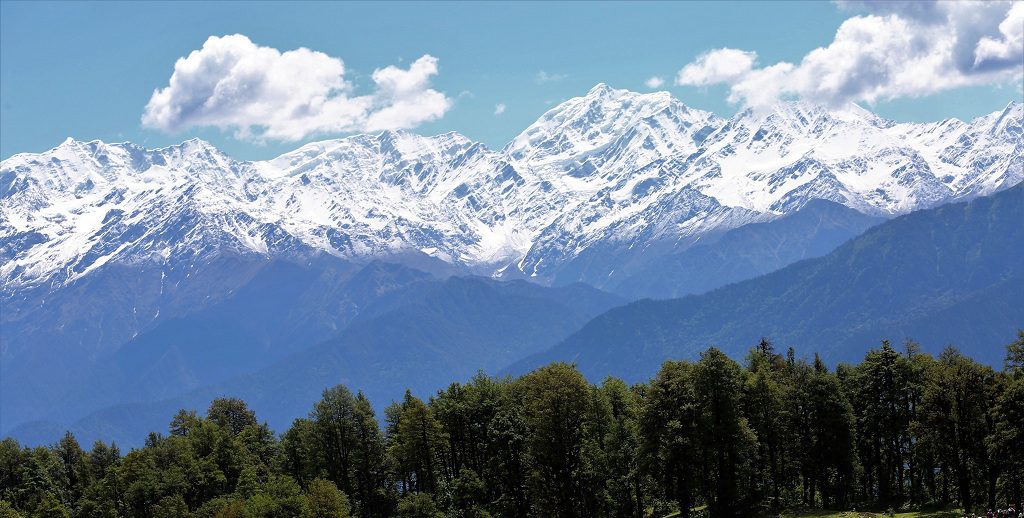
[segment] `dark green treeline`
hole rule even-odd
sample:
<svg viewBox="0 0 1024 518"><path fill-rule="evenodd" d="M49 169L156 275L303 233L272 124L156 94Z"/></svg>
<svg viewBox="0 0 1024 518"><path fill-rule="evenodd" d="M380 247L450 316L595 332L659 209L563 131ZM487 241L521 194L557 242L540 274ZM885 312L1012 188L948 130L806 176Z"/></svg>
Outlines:
<svg viewBox="0 0 1024 518"><path fill-rule="evenodd" d="M23 448L11 438L0 442L0 517L442 517L527 516L554 517L737 516L765 516L796 508L895 509L943 505L976 510L1020 503L1024 468L1024 332L1009 346L1006 367L1000 373L949 348L936 358L920 352L913 342L896 349L885 342L857 365L841 365L832 372L820 361L797 360L792 350L780 355L765 339L739 364L712 347L695 362L668 361L650 382L630 387L613 377L594 387L572 365L554 363L517 379L496 379L480 374L465 384L454 384L425 402L409 394L386 409L382 428L369 400L341 385L326 390L307 418L299 419L278 437L238 399L216 399L204 416L184 409L172 418L167 435L151 433L144 447L123 455L115 445L98 442L85 452L70 434L51 447Z"/></svg>

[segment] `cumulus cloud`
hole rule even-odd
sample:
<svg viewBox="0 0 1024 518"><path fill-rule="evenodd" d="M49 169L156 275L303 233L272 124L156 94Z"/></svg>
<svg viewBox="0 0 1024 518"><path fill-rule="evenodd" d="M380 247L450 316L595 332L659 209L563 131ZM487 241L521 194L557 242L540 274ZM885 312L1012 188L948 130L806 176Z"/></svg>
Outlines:
<svg viewBox="0 0 1024 518"><path fill-rule="evenodd" d="M541 69L536 75L534 79L536 83L541 84L554 82L558 82L568 78L568 74L553 73L549 73Z"/></svg>
<svg viewBox="0 0 1024 518"><path fill-rule="evenodd" d="M498 103L495 107L494 111L494 115L502 115L506 110L506 105L503 103Z"/></svg>
<svg viewBox="0 0 1024 518"><path fill-rule="evenodd" d="M353 85L345 79L345 66L341 59L304 48L282 52L274 48L256 45L243 34L211 36L202 47L177 61L167 87L154 91L144 111L141 122L148 127L172 133L193 127L210 126L235 132L236 139L295 141L313 134L408 128L442 117L450 108L453 102L443 94L431 88L430 79L439 72L436 57L424 55L405 69L391 66L375 70L372 75L374 90L367 95L355 95Z"/></svg>
<svg viewBox="0 0 1024 518"><path fill-rule="evenodd" d="M374 71L372 77L379 91L373 96L374 102L362 130L373 131L414 127L424 122L439 119L453 104L444 94L430 88L430 78L438 73L437 59L426 54L412 63L409 69L405 70L392 66Z"/></svg>
<svg viewBox="0 0 1024 518"><path fill-rule="evenodd" d="M986 63L1000 65L1019 65L1021 61L1021 56L1024 51L1024 3L1016 2L1010 10L1005 19L998 27L999 35L983 36L976 45L974 67Z"/></svg>
<svg viewBox="0 0 1024 518"><path fill-rule="evenodd" d="M781 62L759 67L757 53L728 48L709 51L681 69L675 79L678 85L702 86L725 84L729 86L729 101L755 107L771 104L783 98L796 97L835 106L854 101L874 102L904 97L918 97L965 86L1004 83L1011 80L1024 81L1024 3L998 2L844 2L842 6L868 11L843 21L830 45L809 51L799 63Z"/></svg>
<svg viewBox="0 0 1024 518"><path fill-rule="evenodd" d="M750 72L756 59L756 53L727 48L707 52L701 55L692 63L685 66L678 72L676 82L681 85L705 86L717 83L734 81Z"/></svg>
<svg viewBox="0 0 1024 518"><path fill-rule="evenodd" d="M660 77L656 76L652 76L644 83L647 87L651 89L655 89L659 88L664 85L664 79Z"/></svg>

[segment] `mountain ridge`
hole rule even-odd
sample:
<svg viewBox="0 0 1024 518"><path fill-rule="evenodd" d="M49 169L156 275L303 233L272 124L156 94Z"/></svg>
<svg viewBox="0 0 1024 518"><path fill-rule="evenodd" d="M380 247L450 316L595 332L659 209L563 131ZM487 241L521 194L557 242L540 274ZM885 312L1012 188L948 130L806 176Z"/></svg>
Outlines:
<svg viewBox="0 0 1024 518"><path fill-rule="evenodd" d="M815 198L834 201L870 215L887 217L1000 190L1022 180L1022 104L965 123L953 119L931 124L889 122L859 107L831 111L801 102L782 103L766 115L744 110L728 120L689 107L665 92L640 94L601 85L552 109L498 152L452 131L427 138L400 130L314 142L268 161L236 161L199 138L151 151L135 144L68 141L42 154L15 154L0 165L0 240L5 263L0 269L4 297L35 284L68 284L108 262L193 260L218 250L281 256L322 252L349 260L365 260L389 254L417 252L444 261L472 274L522 276L543 282L580 280L601 286L606 270L567 280L558 270L595 248L626 257L639 246L681 251L702 235L781 217Z"/></svg>

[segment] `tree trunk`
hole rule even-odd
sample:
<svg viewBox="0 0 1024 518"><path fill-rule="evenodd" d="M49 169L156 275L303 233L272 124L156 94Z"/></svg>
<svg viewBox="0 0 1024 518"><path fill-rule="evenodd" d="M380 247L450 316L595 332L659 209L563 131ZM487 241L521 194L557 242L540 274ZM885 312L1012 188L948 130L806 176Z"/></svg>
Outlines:
<svg viewBox="0 0 1024 518"><path fill-rule="evenodd" d="M1022 502L1021 486L1021 482L1019 477L1015 475L1013 479L1012 491L1016 506L1015 509L1021 512L1024 507L1024 502Z"/></svg>
<svg viewBox="0 0 1024 518"><path fill-rule="evenodd" d="M779 503L779 495L780 491L779 486L779 480L776 455L774 444L769 447L770 457L770 466L772 482L772 492L773 500L771 506L771 511L777 511Z"/></svg>
<svg viewBox="0 0 1024 518"><path fill-rule="evenodd" d="M996 500L996 488L998 476L998 470L994 465L990 464L989 468L988 487L988 509L997 509Z"/></svg>
<svg viewBox="0 0 1024 518"><path fill-rule="evenodd" d="M634 476L634 485L636 500L636 518L644 518L644 504L642 491L641 476Z"/></svg>
<svg viewBox="0 0 1024 518"><path fill-rule="evenodd" d="M970 483L970 478L965 465L957 468L958 485L958 489L960 493L960 500L965 512L969 512L973 510L973 506Z"/></svg>

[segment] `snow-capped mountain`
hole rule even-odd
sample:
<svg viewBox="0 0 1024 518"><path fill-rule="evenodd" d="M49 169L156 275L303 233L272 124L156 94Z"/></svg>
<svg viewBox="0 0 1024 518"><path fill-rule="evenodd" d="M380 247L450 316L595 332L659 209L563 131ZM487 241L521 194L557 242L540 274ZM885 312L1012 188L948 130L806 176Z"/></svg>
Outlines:
<svg viewBox="0 0 1024 518"><path fill-rule="evenodd" d="M547 281L587 280L595 283L643 255L682 248L707 235L791 213L815 198L834 201L867 214L888 216L1006 189L1024 179L1021 103L969 122L950 120L929 124L894 123L856 106L833 111L799 102L780 104L767 114L744 111L729 119L689 108L665 92L642 94L601 86L553 108L499 152L454 133L428 137L393 131L312 143L266 162L235 161L203 141L195 140L150 151L134 144L67 141L47 153L14 155L0 164L0 281L5 298L25 289L69 285L107 264L150 264L171 268L225 253L298 257L321 252L356 261L407 254L430 256L472 272Z"/></svg>

